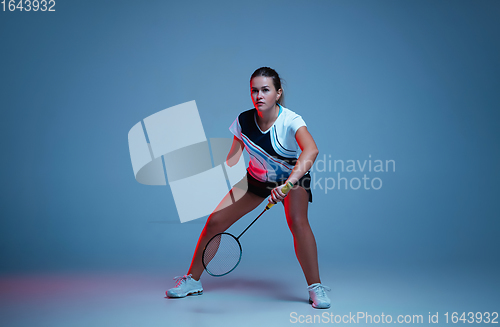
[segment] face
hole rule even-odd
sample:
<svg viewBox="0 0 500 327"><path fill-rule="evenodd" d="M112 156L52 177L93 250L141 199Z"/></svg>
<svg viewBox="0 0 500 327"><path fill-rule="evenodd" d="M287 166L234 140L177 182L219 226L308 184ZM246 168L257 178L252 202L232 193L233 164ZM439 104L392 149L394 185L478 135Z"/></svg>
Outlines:
<svg viewBox="0 0 500 327"><path fill-rule="evenodd" d="M252 100L255 107L258 111L264 111L273 109L281 95L282 90L276 90L273 83L272 77L258 76L252 79L250 84Z"/></svg>

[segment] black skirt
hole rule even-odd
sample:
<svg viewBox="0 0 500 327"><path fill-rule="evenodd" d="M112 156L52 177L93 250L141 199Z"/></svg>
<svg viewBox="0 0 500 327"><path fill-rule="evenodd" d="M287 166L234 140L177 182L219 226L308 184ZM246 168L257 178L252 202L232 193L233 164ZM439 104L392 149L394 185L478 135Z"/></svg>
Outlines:
<svg viewBox="0 0 500 327"><path fill-rule="evenodd" d="M239 182L234 186L243 189L247 189L248 185L248 191L263 198L267 198L271 195L271 191L276 187L283 184L286 181L276 182L262 182L256 179L247 171L247 175ZM308 171L301 179L294 184L298 185L304 188L307 192L309 196L309 202L312 202L312 194L310 186L311 177Z"/></svg>

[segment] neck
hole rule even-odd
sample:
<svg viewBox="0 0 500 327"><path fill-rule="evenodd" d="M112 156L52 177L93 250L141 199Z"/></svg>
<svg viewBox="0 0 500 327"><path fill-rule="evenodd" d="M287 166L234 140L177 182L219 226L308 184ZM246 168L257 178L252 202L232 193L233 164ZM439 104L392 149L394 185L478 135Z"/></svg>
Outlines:
<svg viewBox="0 0 500 327"><path fill-rule="evenodd" d="M268 110L262 111L257 111L258 117L258 122L264 124L262 125L272 124L277 118L279 113L279 109L280 109L278 104L276 104L276 105Z"/></svg>
<svg viewBox="0 0 500 327"><path fill-rule="evenodd" d="M279 114L279 106L276 104L275 106L267 110L261 111L257 111L257 122L261 130L266 131L273 125L277 118Z"/></svg>

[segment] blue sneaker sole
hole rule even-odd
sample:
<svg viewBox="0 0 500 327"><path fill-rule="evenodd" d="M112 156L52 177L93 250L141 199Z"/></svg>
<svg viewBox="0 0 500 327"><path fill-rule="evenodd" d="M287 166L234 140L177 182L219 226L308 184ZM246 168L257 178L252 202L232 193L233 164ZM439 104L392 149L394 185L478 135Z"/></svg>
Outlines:
<svg viewBox="0 0 500 327"><path fill-rule="evenodd" d="M320 309L326 309L330 308L331 305L317 306L312 305L313 308ZM311 298L309 298L309 303L312 304L313 304L313 302Z"/></svg>
<svg viewBox="0 0 500 327"><path fill-rule="evenodd" d="M187 296L192 296L201 295L203 294L203 290L200 291L192 292L185 295L178 296L180 295L176 294L169 295L167 291L166 293L166 296L170 298L183 298Z"/></svg>
<svg viewBox="0 0 500 327"><path fill-rule="evenodd" d="M196 291L198 292L188 293L187 296L191 296L202 295L203 293L203 291Z"/></svg>

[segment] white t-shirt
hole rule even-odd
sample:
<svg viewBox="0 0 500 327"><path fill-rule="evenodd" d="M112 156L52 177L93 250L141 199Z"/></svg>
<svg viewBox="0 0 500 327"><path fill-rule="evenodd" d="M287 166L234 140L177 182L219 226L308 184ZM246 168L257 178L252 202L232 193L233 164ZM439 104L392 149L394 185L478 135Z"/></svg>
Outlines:
<svg viewBox="0 0 500 327"><path fill-rule="evenodd" d="M229 129L237 138L244 142L245 148L249 155L250 161L248 171L254 178L263 182L270 182L283 181L287 179L292 171L298 157L300 150L295 138L296 131L301 127L306 125L301 116L290 110L280 105L279 115L273 125L266 131L262 131L258 125L256 119L257 113L256 109L252 109L242 112L235 120Z"/></svg>

